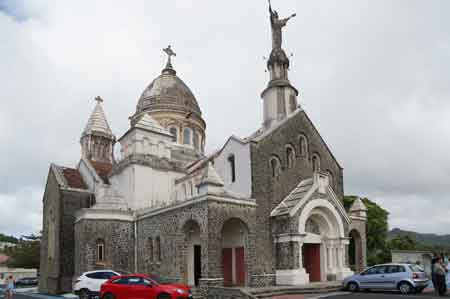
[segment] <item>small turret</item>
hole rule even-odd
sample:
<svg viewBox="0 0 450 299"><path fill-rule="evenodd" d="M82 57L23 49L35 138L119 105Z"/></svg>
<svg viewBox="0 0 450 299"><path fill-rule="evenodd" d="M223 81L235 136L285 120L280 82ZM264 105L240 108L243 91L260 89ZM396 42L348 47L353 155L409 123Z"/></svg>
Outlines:
<svg viewBox="0 0 450 299"><path fill-rule="evenodd" d="M97 102L95 107L89 118L86 126L82 134L80 141L82 152L82 157L93 161L109 163L113 163L114 159L113 151L116 140L108 124L102 105L103 100L98 95L95 99Z"/></svg>
<svg viewBox="0 0 450 299"><path fill-rule="evenodd" d="M359 198L357 199L356 199L351 207L349 212L350 218L353 218L361 220L367 220L367 213L368 209L360 198Z"/></svg>

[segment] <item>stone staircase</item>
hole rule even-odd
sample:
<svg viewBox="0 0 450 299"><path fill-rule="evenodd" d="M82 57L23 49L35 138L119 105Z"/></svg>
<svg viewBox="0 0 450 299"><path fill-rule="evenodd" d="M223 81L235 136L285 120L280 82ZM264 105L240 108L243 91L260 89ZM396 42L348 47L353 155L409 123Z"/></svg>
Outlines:
<svg viewBox="0 0 450 299"><path fill-rule="evenodd" d="M307 285L291 286L277 286L271 287L251 288L247 288L243 290L247 293L249 298L250 297L254 299L269 298L286 295L307 294L318 293L335 292L341 290L342 288L341 284L337 282L329 282L325 283L312 283Z"/></svg>
<svg viewBox="0 0 450 299"><path fill-rule="evenodd" d="M194 299L206 299L203 295L200 288L196 287L191 287L192 294Z"/></svg>

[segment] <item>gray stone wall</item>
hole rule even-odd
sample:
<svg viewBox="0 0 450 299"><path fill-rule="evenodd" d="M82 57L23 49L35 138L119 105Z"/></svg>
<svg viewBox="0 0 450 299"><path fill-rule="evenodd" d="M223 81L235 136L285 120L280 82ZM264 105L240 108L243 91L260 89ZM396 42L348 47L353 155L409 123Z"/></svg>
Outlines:
<svg viewBox="0 0 450 299"><path fill-rule="evenodd" d="M208 236L207 231L208 223L208 219L207 215L208 211L206 203L202 202L191 205L187 207L179 208L153 216L146 217L137 221L138 272L155 273L171 277L181 277L183 281L187 281L186 266L186 247L187 237L184 230L186 225L189 221L197 223L200 228L200 237L202 245L202 275L208 275L208 266L207 261L208 251L207 242ZM155 257L157 250L155 241L158 236L160 238L161 252L161 259ZM149 242L151 237L153 245L153 256L152 258Z"/></svg>
<svg viewBox="0 0 450 299"><path fill-rule="evenodd" d="M276 269L283 270L293 269L297 269L300 267L299 258L299 242L290 242L276 243Z"/></svg>
<svg viewBox="0 0 450 299"><path fill-rule="evenodd" d="M363 270L367 267L367 230L366 232L367 222L365 221L352 219L349 228L348 233L348 237L355 237L355 234L352 232L356 232L356 238L354 238L355 244L355 260L356 264L354 265L357 272L361 272ZM348 255L347 260L348 262Z"/></svg>
<svg viewBox="0 0 450 299"><path fill-rule="evenodd" d="M81 192L66 190L61 190L52 171L50 170L43 201L43 232L42 232L39 288L40 292L52 294L57 294L71 291L74 272L74 215L77 210L88 207L91 194L87 192ZM55 233L54 238L49 238L49 223L54 221ZM54 250L54 256L49 256L49 246L53 246ZM49 241L53 241L54 245L49 245Z"/></svg>
<svg viewBox="0 0 450 299"><path fill-rule="evenodd" d="M79 275L87 271L109 268L118 271L134 272L134 222L115 220L98 220L84 219L79 221L75 225L75 275ZM104 242L104 253L105 257L103 262L97 261L97 244L100 239Z"/></svg>
<svg viewBox="0 0 450 299"><path fill-rule="evenodd" d="M249 206L222 202L208 199L204 201L177 208L155 215L142 217L137 223L138 247L138 272L151 272L172 277L181 276L182 281L187 282L187 268L186 259L188 237L187 232L191 224L197 225L200 229L200 239L202 254L202 279L210 279L223 281L222 256L222 227L229 219L238 219L243 222L247 230L247 237L245 243L245 264L247 268L247 282L250 282L250 274L254 272L253 267L256 262L254 236L255 208ZM161 250L161 259L152 258L150 254L149 241L151 237L153 243L158 236L160 238ZM156 248L152 248L155 254Z"/></svg>
<svg viewBox="0 0 450 299"><path fill-rule="evenodd" d="M52 171L49 171L46 187L43 199L43 221L42 236L40 250L40 268L39 287L39 291L43 293L49 293L53 294L57 293L59 286L58 280L59 274L59 260L56 255L54 258L50 259L48 251L48 243L49 239L48 234L48 229L50 218L50 210L53 215L54 219L59 219L60 192L58 184ZM55 238L55 248L59 248L59 238ZM55 221L55 225L59 225L59 221Z"/></svg>
<svg viewBox="0 0 450 299"><path fill-rule="evenodd" d="M252 197L256 199L257 203L256 250L256 273L275 273L276 256L273 244L271 211L301 180L313 177L311 158L313 154L318 154L320 158L322 171L330 171L334 179L334 190L340 199L343 195L342 169L328 150L326 145L308 117L305 112L301 112L286 121L283 125L276 129L264 138L251 144L252 184ZM273 178L270 162L271 155L275 155L280 159L282 171L278 178ZM287 168L286 145L291 144L297 153L293 168ZM299 140L301 133L308 138L308 154L301 157Z"/></svg>

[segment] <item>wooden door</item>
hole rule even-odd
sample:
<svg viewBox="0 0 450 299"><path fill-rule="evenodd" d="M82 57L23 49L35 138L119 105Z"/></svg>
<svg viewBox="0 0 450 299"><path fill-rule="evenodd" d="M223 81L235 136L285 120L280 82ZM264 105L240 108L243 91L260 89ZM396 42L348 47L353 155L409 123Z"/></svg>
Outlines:
<svg viewBox="0 0 450 299"><path fill-rule="evenodd" d="M236 285L239 286L244 286L245 284L245 275L246 277L245 268L245 262L244 247L237 247L239 248L235 248L235 261L236 277Z"/></svg>
<svg viewBox="0 0 450 299"><path fill-rule="evenodd" d="M224 282L224 286L231 286L232 284L232 248L223 248L222 253L222 260L223 272Z"/></svg>
<svg viewBox="0 0 450 299"><path fill-rule="evenodd" d="M310 282L316 282L321 281L320 260L320 244L303 244L303 249L302 247L303 255L303 264L305 268L307 273L309 274L309 278Z"/></svg>

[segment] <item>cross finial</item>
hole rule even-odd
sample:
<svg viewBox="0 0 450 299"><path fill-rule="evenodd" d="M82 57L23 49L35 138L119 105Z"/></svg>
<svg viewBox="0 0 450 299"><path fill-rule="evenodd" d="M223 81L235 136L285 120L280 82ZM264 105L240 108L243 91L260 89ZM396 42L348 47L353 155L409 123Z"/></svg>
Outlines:
<svg viewBox="0 0 450 299"><path fill-rule="evenodd" d="M99 103L103 102L103 100L100 96L96 96L95 98L95 102L96 101Z"/></svg>
<svg viewBox="0 0 450 299"><path fill-rule="evenodd" d="M168 56L169 62L171 58L171 56L176 56L176 53L172 50L171 45L168 45L168 47L163 49L163 50Z"/></svg>
<svg viewBox="0 0 450 299"><path fill-rule="evenodd" d="M174 71L171 62L171 58L172 56L176 56L176 54L172 49L170 45L168 45L168 47L163 49L163 50L168 56L168 58L165 69L164 68L163 73L166 73L175 74L175 69Z"/></svg>

